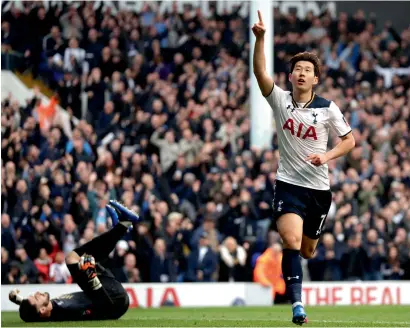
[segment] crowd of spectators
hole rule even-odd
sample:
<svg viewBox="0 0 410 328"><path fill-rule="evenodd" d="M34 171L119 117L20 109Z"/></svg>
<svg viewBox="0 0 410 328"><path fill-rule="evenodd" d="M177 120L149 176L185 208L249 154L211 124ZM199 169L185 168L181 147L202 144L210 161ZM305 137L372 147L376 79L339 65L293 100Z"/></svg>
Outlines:
<svg viewBox="0 0 410 328"><path fill-rule="evenodd" d="M220 281L280 281L279 277L263 267L265 263L281 263L276 257L269 262L269 256L281 256L280 240L276 232L269 232L272 210L273 186L279 158L276 135L269 150L250 147L249 94L249 22L235 13L204 17L199 9L186 6L181 14L173 10L161 15L146 4L141 12L112 12L89 2L45 9L35 2L24 2L22 10L15 7L2 14L2 51L15 50L24 54L28 66L56 91L53 102L58 101L79 124L71 123L72 135L68 136L53 120L53 107L43 106L36 95L24 104L16 102L12 95L2 101L2 181L1 185L2 283L70 282L70 278L62 263L63 255L112 227L105 206L109 199L117 199L140 214L142 222L119 242L106 264L121 282ZM317 18L310 13L302 21L294 14L284 14L275 9L275 80L280 87L289 89L287 78L289 57L306 49L318 54L323 63L321 81L315 92L338 103L353 130L357 145L350 155L328 163L333 199L322 240L313 259L305 262L306 280L343 280L410 279L410 90L409 86L410 28L397 32L391 24L369 19L360 9L352 18L342 12L334 19L327 11ZM338 143L337 136L331 136L329 148ZM86 111L82 111L82 94L86 100ZM258 267L258 258L266 250Z"/></svg>

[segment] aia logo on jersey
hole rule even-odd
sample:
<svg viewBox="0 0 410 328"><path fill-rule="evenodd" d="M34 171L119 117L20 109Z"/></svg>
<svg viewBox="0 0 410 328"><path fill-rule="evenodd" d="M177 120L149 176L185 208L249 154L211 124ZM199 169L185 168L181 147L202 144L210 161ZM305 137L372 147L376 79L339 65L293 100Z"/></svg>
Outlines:
<svg viewBox="0 0 410 328"><path fill-rule="evenodd" d="M285 123L283 126L283 130L289 130L292 135L295 135L300 138L305 139L310 138L314 140L317 140L317 136L315 128L313 126L305 127L303 123L301 123L297 126L295 126L295 124L292 118L289 118ZM296 128L297 130L294 129Z"/></svg>

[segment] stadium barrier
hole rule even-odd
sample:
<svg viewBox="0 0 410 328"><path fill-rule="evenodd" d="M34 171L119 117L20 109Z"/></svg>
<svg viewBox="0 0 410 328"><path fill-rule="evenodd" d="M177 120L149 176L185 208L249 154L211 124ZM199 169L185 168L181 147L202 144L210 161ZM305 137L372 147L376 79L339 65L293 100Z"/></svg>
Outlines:
<svg viewBox="0 0 410 328"><path fill-rule="evenodd" d="M254 283L200 283L166 284L122 284L128 293L130 301L130 307L156 307L165 306L188 307L208 307L213 306L217 307L236 306L267 306L272 304L271 294L271 288L266 288ZM25 297L37 291L46 291L50 293L51 298L61 295L81 290L76 284L49 284L47 285L2 285L2 311L17 311L19 307L8 300L8 294L14 288L18 288L24 298Z"/></svg>
<svg viewBox="0 0 410 328"><path fill-rule="evenodd" d="M184 283L182 284L123 284L128 293L130 300L130 307L156 307L165 306L188 307L199 307L252 306L268 306L272 304L271 295L271 289L254 283ZM303 287L303 303L311 306L323 305L410 305L410 281L397 281L359 282L347 282L305 283ZM8 300L7 294L14 288L20 289L22 295L26 296L39 290L49 292L52 297L81 290L77 285L61 285L51 284L46 286L36 285L2 285L2 311L15 311L19 308Z"/></svg>

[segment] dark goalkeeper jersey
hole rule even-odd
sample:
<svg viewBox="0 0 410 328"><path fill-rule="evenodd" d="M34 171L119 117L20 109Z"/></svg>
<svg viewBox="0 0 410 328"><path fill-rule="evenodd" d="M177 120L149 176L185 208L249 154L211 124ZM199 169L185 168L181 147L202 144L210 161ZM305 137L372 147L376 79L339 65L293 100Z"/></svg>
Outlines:
<svg viewBox="0 0 410 328"><path fill-rule="evenodd" d="M74 280L80 287L84 291L70 293L51 299L53 307L49 321L66 321L89 320L119 319L128 309L129 305L129 299L127 293L119 281L117 281L111 272L98 263L97 266L97 274L103 287L101 289L94 291L90 289L85 275L79 271L77 264L69 264L67 265ZM104 294L101 293L104 289Z"/></svg>
<svg viewBox="0 0 410 328"><path fill-rule="evenodd" d="M93 305L91 299L83 292L75 292L68 294L62 295L59 297L51 300L53 308L50 319L50 321L64 321L87 320L98 319L98 311L94 311Z"/></svg>
<svg viewBox="0 0 410 328"><path fill-rule="evenodd" d="M129 305L129 299L127 293L121 293L120 289L117 293L113 287L110 291L113 303L108 309L106 306L102 307L95 299L94 301L84 292L76 292L59 296L60 297L51 299L53 308L49 321L67 321L90 320L119 319L128 309ZM118 286L122 288L121 284L117 282ZM109 284L108 287L112 287Z"/></svg>

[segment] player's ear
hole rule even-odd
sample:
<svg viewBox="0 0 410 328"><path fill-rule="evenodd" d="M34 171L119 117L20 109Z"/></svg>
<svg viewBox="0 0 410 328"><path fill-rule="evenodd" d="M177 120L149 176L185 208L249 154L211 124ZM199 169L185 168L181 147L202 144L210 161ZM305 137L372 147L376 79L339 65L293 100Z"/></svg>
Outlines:
<svg viewBox="0 0 410 328"><path fill-rule="evenodd" d="M314 76L313 85L317 85L318 84L319 80L318 76Z"/></svg>
<svg viewBox="0 0 410 328"><path fill-rule="evenodd" d="M291 83L292 73L289 73L288 75L288 79Z"/></svg>
<svg viewBox="0 0 410 328"><path fill-rule="evenodd" d="M50 316L51 312L51 310L46 306L42 306L39 311L39 316L42 318L46 318Z"/></svg>

